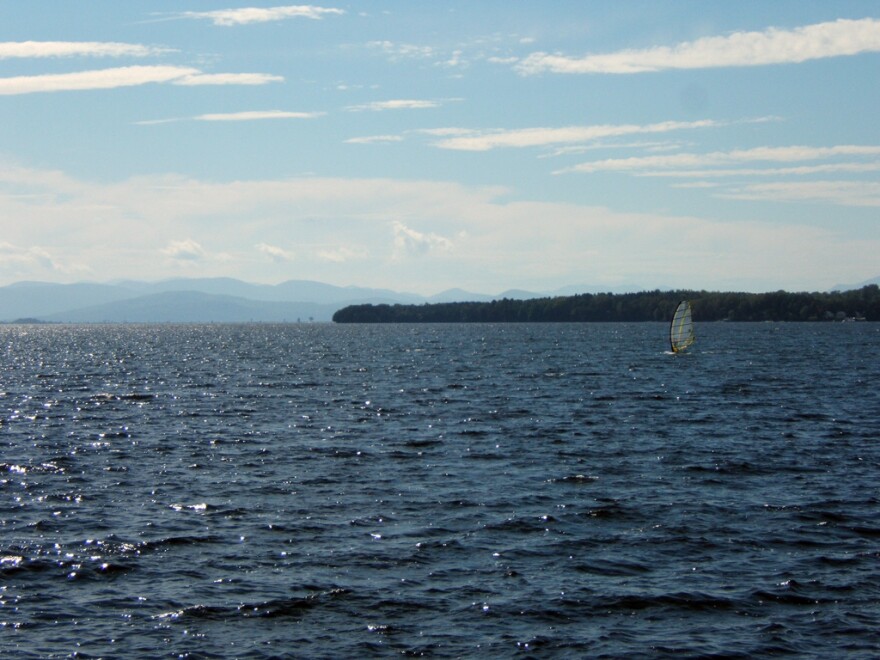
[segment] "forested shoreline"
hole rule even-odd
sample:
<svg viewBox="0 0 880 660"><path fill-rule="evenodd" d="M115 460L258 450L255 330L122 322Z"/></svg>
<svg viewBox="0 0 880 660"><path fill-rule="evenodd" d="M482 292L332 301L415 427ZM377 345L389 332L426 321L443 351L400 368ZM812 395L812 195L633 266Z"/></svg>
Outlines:
<svg viewBox="0 0 880 660"><path fill-rule="evenodd" d="M880 288L873 284L858 289L832 292L794 293L782 291L762 293L715 292L686 290L641 292L620 294L604 293L520 300L504 299L487 302L467 302L412 305L365 304L349 306L339 310L332 316L335 323L463 323L486 322L640 322L669 320L678 301L686 299L692 301L694 320L699 321L834 321L855 320L880 321Z"/></svg>

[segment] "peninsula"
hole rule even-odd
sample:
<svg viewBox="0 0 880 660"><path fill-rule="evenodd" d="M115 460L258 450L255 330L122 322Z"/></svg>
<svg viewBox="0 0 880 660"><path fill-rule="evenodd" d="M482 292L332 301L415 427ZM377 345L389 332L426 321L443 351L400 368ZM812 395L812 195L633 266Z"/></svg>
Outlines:
<svg viewBox="0 0 880 660"><path fill-rule="evenodd" d="M484 322L639 322L668 320L680 300L690 300L693 306L694 319L701 321L833 321L857 320L880 321L880 289L875 283L858 289L846 291L795 293L780 291L764 293L715 292L686 290L666 291L659 290L620 294L604 293L540 298L525 300L502 299L489 302L467 302L424 304L362 304L347 306L334 313L333 321L337 323L461 323Z"/></svg>

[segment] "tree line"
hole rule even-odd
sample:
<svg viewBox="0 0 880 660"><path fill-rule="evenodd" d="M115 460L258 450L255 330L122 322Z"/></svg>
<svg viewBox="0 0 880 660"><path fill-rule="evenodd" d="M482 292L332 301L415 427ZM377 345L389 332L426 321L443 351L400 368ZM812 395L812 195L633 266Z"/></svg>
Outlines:
<svg viewBox="0 0 880 660"><path fill-rule="evenodd" d="M796 293L781 291L765 293L715 292L687 290L663 291L658 290L623 294L602 293L518 300L506 298L489 302L467 302L412 305L365 304L348 306L333 314L333 321L339 323L459 323L488 322L625 322L668 321L679 301L688 299L692 303L694 319L699 321L838 321L851 319L880 321L880 288L873 284L861 288L847 291Z"/></svg>

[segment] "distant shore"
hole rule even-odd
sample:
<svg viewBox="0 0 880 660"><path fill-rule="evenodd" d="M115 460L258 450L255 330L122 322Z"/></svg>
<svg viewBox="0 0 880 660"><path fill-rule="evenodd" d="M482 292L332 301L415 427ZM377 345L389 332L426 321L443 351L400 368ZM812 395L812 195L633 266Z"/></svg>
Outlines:
<svg viewBox="0 0 880 660"><path fill-rule="evenodd" d="M790 321L795 322L880 321L880 287L873 284L858 289L841 292L792 293L783 291L764 293L716 292L686 290L668 291L653 291L619 294L605 293L541 298L525 300L502 299L489 302L469 302L422 304L358 304L339 309L332 317L335 323L424 323L521 322L640 322L669 320L678 301L686 299L692 302L695 321Z"/></svg>

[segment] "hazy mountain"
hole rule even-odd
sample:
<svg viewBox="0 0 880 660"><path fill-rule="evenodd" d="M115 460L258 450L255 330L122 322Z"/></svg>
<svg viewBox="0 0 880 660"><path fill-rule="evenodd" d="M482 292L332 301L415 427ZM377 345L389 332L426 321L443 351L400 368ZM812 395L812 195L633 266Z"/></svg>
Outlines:
<svg viewBox="0 0 880 660"><path fill-rule="evenodd" d="M833 291L846 291L858 289L873 284L880 285L880 276L864 281L858 284L840 284L836 285L829 290Z"/></svg>
<svg viewBox="0 0 880 660"><path fill-rule="evenodd" d="M490 301L494 298L500 298L504 296L490 296L483 294L469 292L458 288L454 288L439 293L429 297L426 302L433 303L464 302L485 302Z"/></svg>
<svg viewBox="0 0 880 660"><path fill-rule="evenodd" d="M428 302L433 303L464 302L491 302L492 300L509 299L524 300L559 295L574 295L572 294L562 294L554 292L534 292L516 289L511 289L495 295L484 294L471 292L461 289L456 288L444 291L428 298ZM585 292L584 288L579 288L576 293L581 293Z"/></svg>
<svg viewBox="0 0 880 660"><path fill-rule="evenodd" d="M192 291L170 291L161 293L139 296L120 301L81 308L42 316L42 320L57 322L109 322L113 323L136 322L188 322L199 323L222 322L270 322L329 321L338 306L304 302L260 301L225 295L215 295Z"/></svg>
<svg viewBox="0 0 880 660"><path fill-rule="evenodd" d="M64 322L132 322L279 321L314 320L329 321L336 310L349 304L368 303L417 303L426 301L424 297L387 290L356 287L339 287L312 281L292 280L276 285L253 284L230 278L196 278L168 280L156 282L122 281L104 284L96 283L58 284L39 282L20 282L0 288L0 322L26 318Z"/></svg>
<svg viewBox="0 0 880 660"><path fill-rule="evenodd" d="M191 279L174 279L150 283L142 282L121 282L120 285L144 294L178 291L191 291L215 295L228 295L254 300L284 302L294 301L319 302L323 304L342 303L353 301L375 300L379 302L421 302L425 298L414 294L400 293L388 290L353 287L342 287L306 280L289 280L276 285L253 284L230 278L193 278Z"/></svg>
<svg viewBox="0 0 880 660"><path fill-rule="evenodd" d="M406 304L424 302L427 298L415 294L396 292L391 290L366 288L352 286L340 287L312 281L296 280L291 280L277 285L273 287L280 297L276 299L320 301L329 304L334 303L343 306L357 302L390 303L402 303Z"/></svg>
<svg viewBox="0 0 880 660"><path fill-rule="evenodd" d="M47 315L84 306L91 306L121 301L138 294L135 291L123 285L93 284L89 283L67 284L55 284L36 282L21 282L0 288L0 320L10 320L27 317L41 318Z"/></svg>
<svg viewBox="0 0 880 660"><path fill-rule="evenodd" d="M301 320L329 321L335 311L347 305L368 303L409 304L426 302L427 298L413 294L359 287L341 287L305 280L291 280L275 285L253 284L230 278L195 278L166 280L157 282L121 281L106 284L96 283L59 284L40 282L20 282L0 288L0 321L12 321L25 318L57 322L200 322L292 321Z"/></svg>
<svg viewBox="0 0 880 660"><path fill-rule="evenodd" d="M342 287L306 280L291 280L275 285L253 284L230 278L170 279L158 282L124 281L101 283L56 284L39 282L21 282L0 288L0 322L26 318L57 322L259 322L329 321L336 310L352 304L413 304L445 302L485 302L500 298L526 299L591 291L589 287L568 287L563 291L536 293L512 289L496 296L453 289L429 297L389 290L350 286Z"/></svg>

